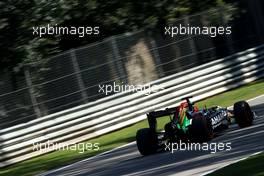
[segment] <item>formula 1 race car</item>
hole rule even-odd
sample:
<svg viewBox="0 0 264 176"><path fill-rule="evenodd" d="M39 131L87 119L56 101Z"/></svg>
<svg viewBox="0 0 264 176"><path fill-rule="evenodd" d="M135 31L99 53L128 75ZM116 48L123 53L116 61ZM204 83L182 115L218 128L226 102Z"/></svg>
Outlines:
<svg viewBox="0 0 264 176"><path fill-rule="evenodd" d="M249 105L246 101L240 101L235 103L232 110L231 110L217 106L215 107L198 109L190 100L191 96L181 99L184 100L178 107L168 108L164 110L150 112L147 115L148 122L150 127L138 130L136 136L137 145L139 152L143 155L149 155L155 153L159 150L163 148L165 142L195 142L200 143L205 142L211 140L215 136L224 130L228 128L231 123L236 122L241 128L246 127L252 125L253 121L254 115ZM157 118L166 116L170 116L170 120L165 126L163 132L157 132Z"/></svg>

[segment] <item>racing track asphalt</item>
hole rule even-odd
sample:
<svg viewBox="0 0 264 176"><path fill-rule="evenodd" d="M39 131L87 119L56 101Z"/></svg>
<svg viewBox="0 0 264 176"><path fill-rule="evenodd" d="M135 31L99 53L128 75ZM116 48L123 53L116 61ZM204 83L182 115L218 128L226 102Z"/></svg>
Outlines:
<svg viewBox="0 0 264 176"><path fill-rule="evenodd" d="M200 175L246 157L257 152L264 151L264 96L259 97L249 102L258 117L254 121L253 126L246 128L240 129L237 125L233 125L221 135L213 139L210 143L215 142L217 143L222 142L226 143L231 142L232 149L229 151L219 151L215 153L210 153L210 151L177 151L172 154L171 152L164 152L145 157L141 156L137 150L136 143L134 142L126 146L119 148L108 153L90 158L59 169L50 171L43 174L41 174L46 176L61 175L101 176L118 175L140 176L145 175L178 175L182 176L187 175Z"/></svg>

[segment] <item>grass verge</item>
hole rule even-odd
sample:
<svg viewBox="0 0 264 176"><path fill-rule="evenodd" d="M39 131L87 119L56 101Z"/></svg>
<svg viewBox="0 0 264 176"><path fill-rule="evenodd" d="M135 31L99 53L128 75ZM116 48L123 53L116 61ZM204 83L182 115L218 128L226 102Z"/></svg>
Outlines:
<svg viewBox="0 0 264 176"><path fill-rule="evenodd" d="M147 127L148 125L146 120L145 120L138 123L125 128L102 136L86 141L84 143L100 143L100 151L85 151L84 153L80 153L76 151L68 150L61 151L57 151L40 156L28 160L17 164L0 169L0 175L34 175L75 162L98 154L128 143L134 141L135 139L136 132L138 129ZM256 82L246 85L237 89L232 90L215 96L204 100L197 103L197 105L201 107L206 104L208 107L216 105L223 106L223 107L232 105L236 101L249 99L255 97L259 95L264 94L264 79ZM168 118L161 118L159 121L159 127L163 127L166 122L168 122Z"/></svg>
<svg viewBox="0 0 264 176"><path fill-rule="evenodd" d="M248 159L232 164L214 172L210 174L207 175L210 176L231 176L235 175L244 176L264 176L264 152L263 152L259 154L248 158Z"/></svg>

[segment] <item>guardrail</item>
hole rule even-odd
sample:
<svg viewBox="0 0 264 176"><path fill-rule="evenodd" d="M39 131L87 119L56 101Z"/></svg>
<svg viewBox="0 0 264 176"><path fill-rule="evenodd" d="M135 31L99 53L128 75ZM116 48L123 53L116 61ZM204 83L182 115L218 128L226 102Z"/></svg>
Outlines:
<svg viewBox="0 0 264 176"><path fill-rule="evenodd" d="M264 76L264 45L258 47L246 50L225 58L219 59L209 63L154 81L148 84L165 88L149 95L145 95L145 92L123 92L80 106L54 114L6 129L0 130L0 168L12 164L46 153L45 152L33 151L33 143L56 143L67 142L68 145L76 143L122 128L140 121L146 118L144 114L150 111L171 106L176 106L180 101L183 96L194 95L193 101L197 101L245 84L256 80Z"/></svg>

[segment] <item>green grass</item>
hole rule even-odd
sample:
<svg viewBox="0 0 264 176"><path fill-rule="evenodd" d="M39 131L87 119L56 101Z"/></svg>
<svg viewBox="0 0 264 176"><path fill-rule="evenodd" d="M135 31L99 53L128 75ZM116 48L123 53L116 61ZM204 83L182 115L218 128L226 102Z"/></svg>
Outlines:
<svg viewBox="0 0 264 176"><path fill-rule="evenodd" d="M264 152L262 152L262 153L255 156L253 156L245 160L230 165L214 172L208 175L209 176L235 176L233 175L242 176L264 176Z"/></svg>
<svg viewBox="0 0 264 176"><path fill-rule="evenodd" d="M100 143L100 151L86 151L83 153L79 153L76 151L67 150L63 151L57 151L40 156L28 160L5 168L0 169L0 175L6 175L10 176L21 175L34 175L56 168L78 161L85 158L90 157L128 143L134 141L136 132L138 129L147 127L148 125L146 120L117 131L86 141L84 142L95 143ZM209 107L215 105L226 106L230 106L236 101L249 99L255 97L259 95L264 94L264 80L260 80L260 81L246 85L237 89L226 92L204 100L197 103L201 108L205 103ZM158 127L162 128L167 121L168 123L168 118L160 118Z"/></svg>

